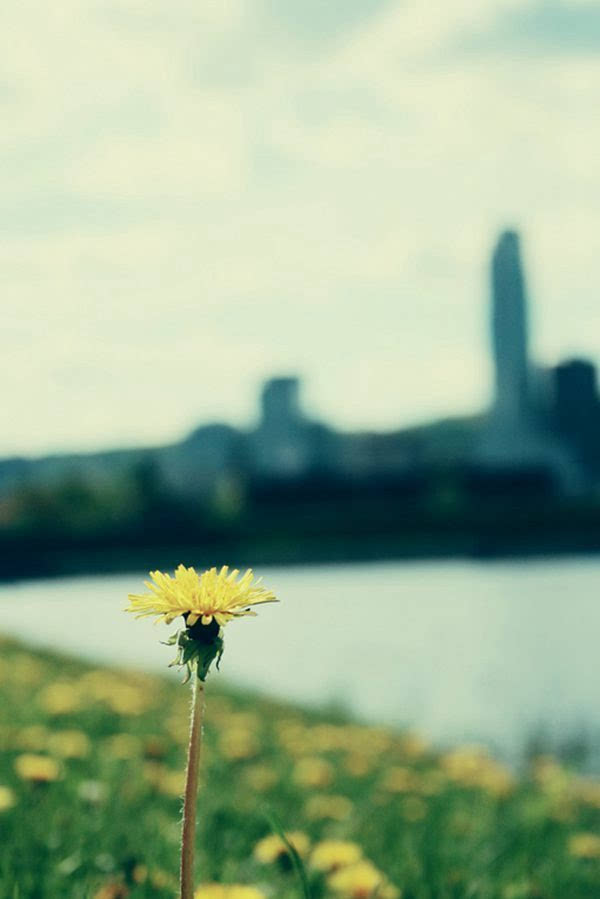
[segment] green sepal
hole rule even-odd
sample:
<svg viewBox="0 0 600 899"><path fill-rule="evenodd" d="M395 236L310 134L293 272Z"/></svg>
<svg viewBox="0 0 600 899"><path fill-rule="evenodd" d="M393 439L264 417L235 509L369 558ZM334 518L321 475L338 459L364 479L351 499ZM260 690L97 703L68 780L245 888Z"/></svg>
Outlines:
<svg viewBox="0 0 600 899"><path fill-rule="evenodd" d="M191 629L186 628L174 633L164 644L177 646L177 654L168 667L178 666L186 668L184 683L190 680L194 670L200 680L204 681L214 660L218 669L224 650L224 644L220 630L215 634L210 636L210 640L206 641L206 635L203 634L204 639L198 639L191 633Z"/></svg>

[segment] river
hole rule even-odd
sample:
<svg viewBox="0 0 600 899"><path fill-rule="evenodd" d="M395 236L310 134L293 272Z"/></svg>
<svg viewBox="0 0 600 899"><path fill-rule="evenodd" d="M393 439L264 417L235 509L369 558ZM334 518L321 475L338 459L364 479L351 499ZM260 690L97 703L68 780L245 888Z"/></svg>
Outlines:
<svg viewBox="0 0 600 899"><path fill-rule="evenodd" d="M518 758L530 736L543 731L550 742L562 743L583 735L597 751L600 744L600 560L582 558L498 563L458 561L313 566L261 569L265 584L276 591L282 603L260 607L258 617L229 623L221 678L304 704L340 703L365 719L415 727L439 744L467 741L483 741L507 757ZM162 672L173 651L160 643L175 628L136 620L122 612L128 592L142 592L143 573L5 584L0 587L0 632L20 637L31 644L65 650L90 659Z"/></svg>

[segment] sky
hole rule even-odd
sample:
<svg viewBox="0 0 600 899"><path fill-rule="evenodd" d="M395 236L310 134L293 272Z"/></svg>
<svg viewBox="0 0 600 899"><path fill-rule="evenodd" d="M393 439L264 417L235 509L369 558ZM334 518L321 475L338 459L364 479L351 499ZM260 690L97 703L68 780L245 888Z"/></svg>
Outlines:
<svg viewBox="0 0 600 899"><path fill-rule="evenodd" d="M594 0L445 0L444 5L405 0L63 0L59 4L7 3L0 14L0 196L2 322L0 455L25 454L173 442L202 422L218 420L246 427L257 418L259 385L272 374L301 375L306 413L342 428L386 429L443 416L476 412L489 402L491 386L488 331L489 255L500 230L513 226L521 232L531 305L532 353L544 365L575 354L600 361L600 115L600 5Z"/></svg>

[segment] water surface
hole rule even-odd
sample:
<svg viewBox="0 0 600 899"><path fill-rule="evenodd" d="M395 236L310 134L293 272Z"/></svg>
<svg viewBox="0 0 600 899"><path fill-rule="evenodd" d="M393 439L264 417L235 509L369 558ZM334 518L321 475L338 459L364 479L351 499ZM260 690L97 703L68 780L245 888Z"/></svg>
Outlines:
<svg viewBox="0 0 600 899"><path fill-rule="evenodd" d="M600 559L484 563L460 561L370 564L262 569L265 581L281 598L281 604L261 607L258 617L232 622L227 628L223 669L228 680L281 697L317 704L338 701L369 720L411 724L439 742L482 740L510 755L521 751L525 739L542 727L559 742L583 731L592 739L600 732L600 651ZM33 644L66 650L90 659L163 671L174 650L159 643L175 628L136 620L122 612L128 592L141 592L144 573L9 584L0 587L0 631L21 637Z"/></svg>

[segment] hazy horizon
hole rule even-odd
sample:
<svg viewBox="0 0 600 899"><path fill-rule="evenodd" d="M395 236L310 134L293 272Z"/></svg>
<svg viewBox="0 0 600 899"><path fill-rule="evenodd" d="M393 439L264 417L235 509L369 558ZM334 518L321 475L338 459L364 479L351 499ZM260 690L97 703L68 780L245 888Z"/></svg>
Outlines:
<svg viewBox="0 0 600 899"><path fill-rule="evenodd" d="M599 262L600 174L595 160L600 124L594 114L600 78L600 7L589 0L449 0L442 8L425 8L414 0L347 0L328 4L287 0L185 0L176 7L164 0L67 0L58 7L40 7L29 0L3 12L4 45L0 93L4 119L0 181L4 201L2 261L6 315L0 367L6 425L0 437L0 456L157 444L178 440L200 423L217 420L246 427L256 415L259 384L272 374L299 374L306 413L342 429L391 429L442 417L476 413L489 402L491 383L488 330L488 260L499 230L514 226L521 233L530 304L532 355L540 364L578 355L600 362Z"/></svg>

